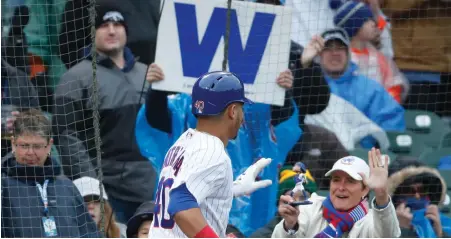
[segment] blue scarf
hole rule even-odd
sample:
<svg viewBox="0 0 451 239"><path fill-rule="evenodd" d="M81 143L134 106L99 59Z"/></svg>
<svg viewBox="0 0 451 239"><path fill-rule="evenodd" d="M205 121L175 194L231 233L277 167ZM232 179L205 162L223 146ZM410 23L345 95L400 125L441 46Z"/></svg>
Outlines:
<svg viewBox="0 0 451 239"><path fill-rule="evenodd" d="M329 225L322 231L315 236L315 238L340 238L344 232L351 230L355 222L356 222L363 218L367 214L368 210L368 204L366 200L362 200L356 207L345 212L342 212L335 209L330 199L329 195L323 203L323 218L328 221Z"/></svg>
<svg viewBox="0 0 451 239"><path fill-rule="evenodd" d="M429 198L425 197L418 199L414 197L406 197L404 201L404 202L406 205L406 207L410 208L410 210L414 211L423 209L427 207L430 203L430 202Z"/></svg>
<svg viewBox="0 0 451 239"><path fill-rule="evenodd" d="M414 211L413 212L412 227L419 238L437 238L437 236L434 230L433 226L432 221L425 217L425 215L426 209L422 209ZM441 213L440 214L440 218L442 225L442 231L447 234L451 234L451 218L448 217Z"/></svg>
<svg viewBox="0 0 451 239"><path fill-rule="evenodd" d="M433 227L432 223L429 219L425 217L426 208L430 203L429 197L423 197L418 199L414 197L405 197L402 201L407 205L405 206L412 210L413 217L411 223L413 228L415 232L419 238L437 238L436 234ZM447 234L451 234L451 218L448 217L440 213L440 218L442 225L442 230Z"/></svg>

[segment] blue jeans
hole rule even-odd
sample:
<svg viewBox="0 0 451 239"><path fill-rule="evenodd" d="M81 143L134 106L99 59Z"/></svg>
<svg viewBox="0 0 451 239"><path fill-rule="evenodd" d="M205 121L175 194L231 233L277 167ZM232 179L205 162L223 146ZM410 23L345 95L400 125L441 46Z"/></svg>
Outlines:
<svg viewBox="0 0 451 239"><path fill-rule="evenodd" d="M125 201L113 197L109 195L108 196L108 200L112 208L115 215L116 221L120 223L127 224L128 220L133 216L136 210L141 204L141 203Z"/></svg>

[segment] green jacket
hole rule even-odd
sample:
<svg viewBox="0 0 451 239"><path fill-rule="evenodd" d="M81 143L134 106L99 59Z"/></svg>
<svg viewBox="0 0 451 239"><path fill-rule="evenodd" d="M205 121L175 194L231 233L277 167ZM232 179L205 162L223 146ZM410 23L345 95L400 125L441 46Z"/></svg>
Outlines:
<svg viewBox="0 0 451 239"><path fill-rule="evenodd" d="M49 67L48 74L50 81L49 83L54 86L58 83L61 75L66 71L66 66L61 62L58 45L59 45L58 36L60 31L61 19L67 0L25 0L25 4L29 9L30 18L28 24L24 29L27 39L27 43L29 48L29 52L42 58L45 64Z"/></svg>

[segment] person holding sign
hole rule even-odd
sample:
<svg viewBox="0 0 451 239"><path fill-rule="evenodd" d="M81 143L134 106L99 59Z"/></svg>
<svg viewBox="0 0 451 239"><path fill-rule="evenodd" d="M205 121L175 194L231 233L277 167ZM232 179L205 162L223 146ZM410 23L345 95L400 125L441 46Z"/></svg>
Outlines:
<svg viewBox="0 0 451 239"><path fill-rule="evenodd" d="M105 5L97 5L96 9L95 30L95 49L88 48L84 50L89 50L83 60L68 70L62 77L55 89L53 116L55 140L55 144L61 156L61 160L65 174L73 181L84 176L97 178L97 168L102 167L104 185L117 220L124 225L142 203L153 199L152 187L157 179L152 167L146 159L142 157L134 140L130 140L134 134L134 124L137 112L144 102L144 94L149 84L144 80L148 66L138 61L127 46L129 29L128 21L123 12L113 6ZM101 164L97 165L93 159L97 158L95 140L91 140L96 135L94 131L95 122L91 120L92 112L97 111L94 106L96 101L86 100L93 94L98 97L98 112L101 116L99 128L102 156ZM96 65L97 93L93 93L93 82L92 65L94 61Z"/></svg>
<svg viewBox="0 0 451 239"><path fill-rule="evenodd" d="M233 197L248 195L259 189L271 185L271 180L254 181L256 177L264 167L270 164L272 160L267 158L258 161L250 167L234 181L231 161L225 149L231 139L235 139L244 118L243 105L253 103L244 96L244 86L241 80L232 73L222 71L206 73L197 80L192 91L192 112L198 120L196 128L189 128L182 134L168 151L164 160L155 201L156 205L152 227L150 228L149 237L182 237L209 238L224 237L228 221L228 216L232 203Z"/></svg>
<svg viewBox="0 0 451 239"><path fill-rule="evenodd" d="M40 111L32 109L18 114L13 123L12 152L2 160L2 181L1 185L2 195L2 210L1 219L2 223L1 234L2 238L9 237L23 238L32 237L52 237L65 238L92 237L97 238L102 236L98 231L96 225L84 205L83 199L74 184L66 177L61 175L62 171L58 161L50 154L53 143L51 136L51 123Z"/></svg>
<svg viewBox="0 0 451 239"><path fill-rule="evenodd" d="M298 140L301 134L298 118L298 110L291 98L287 97L285 104L290 111L284 121L277 124L273 122L271 118L280 117L280 112L276 107L265 104L255 103L251 105L243 105L245 120L239 127L236 139L229 140L226 150L230 157L235 179L250 166L261 158L268 157L272 158L270 165L260 173L260 177L274 181L278 181L277 168L283 164L288 153ZM149 89L147 95L146 103L139 112L135 130L136 140L140 148L142 155L149 159L157 172L161 171L165 154L178 137L188 128L195 128L197 121L192 112L191 102L192 96L182 93L172 95L166 92ZM272 219L276 212L278 185L273 184L268 187L257 191L249 197L243 197L234 200L230 214L229 223L235 226L246 235L263 226ZM165 74L157 64L153 64L149 67L147 78L149 82L161 81L165 78ZM292 73L288 70L281 73L276 81L279 86L288 89L293 85ZM200 101L196 107L202 108Z"/></svg>

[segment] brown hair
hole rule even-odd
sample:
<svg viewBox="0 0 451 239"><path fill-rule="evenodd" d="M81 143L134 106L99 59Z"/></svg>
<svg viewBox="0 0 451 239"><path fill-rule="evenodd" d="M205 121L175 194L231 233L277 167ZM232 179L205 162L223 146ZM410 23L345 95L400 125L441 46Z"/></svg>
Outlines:
<svg viewBox="0 0 451 239"><path fill-rule="evenodd" d="M35 109L30 109L20 113L16 118L13 124L13 135L16 139L20 136L26 134L38 135L44 138L48 141L51 137L51 123L49 119L40 111Z"/></svg>
<svg viewBox="0 0 451 239"><path fill-rule="evenodd" d="M114 216L112 208L108 202L106 201L104 201L104 208L105 214L104 218L105 224L106 238L119 238L121 237L120 232L120 230L116 222L116 220ZM98 227L100 230L101 222L101 221L99 221Z"/></svg>

